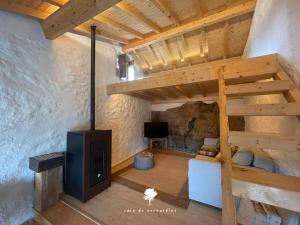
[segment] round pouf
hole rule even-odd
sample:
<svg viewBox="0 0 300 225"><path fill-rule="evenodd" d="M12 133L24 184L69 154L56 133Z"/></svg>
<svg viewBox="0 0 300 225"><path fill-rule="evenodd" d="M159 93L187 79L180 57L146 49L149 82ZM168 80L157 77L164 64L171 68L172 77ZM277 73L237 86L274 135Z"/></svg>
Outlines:
<svg viewBox="0 0 300 225"><path fill-rule="evenodd" d="M149 152L144 152L137 154L134 158L134 167L137 169L141 170L145 170L153 168L154 164L153 158L153 154Z"/></svg>

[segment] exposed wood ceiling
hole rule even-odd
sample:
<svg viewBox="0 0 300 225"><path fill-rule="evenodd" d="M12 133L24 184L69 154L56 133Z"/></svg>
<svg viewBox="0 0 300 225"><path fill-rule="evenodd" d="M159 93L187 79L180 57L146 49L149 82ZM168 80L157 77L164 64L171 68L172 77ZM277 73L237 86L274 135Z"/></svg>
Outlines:
<svg viewBox="0 0 300 225"><path fill-rule="evenodd" d="M123 51L129 53L142 70L146 73L151 73L212 61L234 57L242 55L248 36L256 0L128 0L97 0L93 1L87 0L76 1L70 0L1 0L0 9L15 12L42 20L42 26L47 38L53 39L67 31L89 36L90 26L97 25L97 38L100 40L122 45Z"/></svg>

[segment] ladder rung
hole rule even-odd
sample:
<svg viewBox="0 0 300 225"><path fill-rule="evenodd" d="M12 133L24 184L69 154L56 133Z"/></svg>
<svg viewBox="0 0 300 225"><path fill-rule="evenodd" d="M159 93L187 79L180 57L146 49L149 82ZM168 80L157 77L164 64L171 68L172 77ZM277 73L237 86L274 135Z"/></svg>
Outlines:
<svg viewBox="0 0 300 225"><path fill-rule="evenodd" d="M280 150L285 151L296 151L300 152L300 135L290 135L274 133L266 133L250 132L230 131L229 134L229 143L235 145L247 147L251 147L264 148Z"/></svg>
<svg viewBox="0 0 300 225"><path fill-rule="evenodd" d="M230 85L225 87L225 94L229 96L250 96L257 95L276 94L281 93L290 89L291 85L290 81L284 80L277 80L275 81L264 82L254 83L242 84L234 85Z"/></svg>
<svg viewBox="0 0 300 225"><path fill-rule="evenodd" d="M298 177L288 176L280 174L271 173L261 170L249 167L241 167L233 166L232 173L232 179L233 195L250 199L256 201L288 209L295 211L300 211L300 178Z"/></svg>
<svg viewBox="0 0 300 225"><path fill-rule="evenodd" d="M228 104L227 107L227 115L230 116L295 116L300 115L300 103L279 103L275 104Z"/></svg>

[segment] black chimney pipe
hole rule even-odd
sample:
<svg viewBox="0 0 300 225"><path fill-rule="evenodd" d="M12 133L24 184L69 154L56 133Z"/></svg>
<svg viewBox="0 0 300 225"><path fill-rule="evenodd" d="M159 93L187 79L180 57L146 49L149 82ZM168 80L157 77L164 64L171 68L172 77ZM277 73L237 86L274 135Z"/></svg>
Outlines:
<svg viewBox="0 0 300 225"><path fill-rule="evenodd" d="M90 128L91 130L95 130L95 40L96 30L96 26L92 25L94 26L91 26L91 83L90 104Z"/></svg>

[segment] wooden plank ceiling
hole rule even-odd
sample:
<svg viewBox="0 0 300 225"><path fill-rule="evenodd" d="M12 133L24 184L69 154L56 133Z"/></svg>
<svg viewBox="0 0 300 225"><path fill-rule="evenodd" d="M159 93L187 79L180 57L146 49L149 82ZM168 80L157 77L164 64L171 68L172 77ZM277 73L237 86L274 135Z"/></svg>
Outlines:
<svg viewBox="0 0 300 225"><path fill-rule="evenodd" d="M256 4L256 0L131 0L115 1L99 0L94 1L84 0L80 1L70 0L0 0L0 9L15 12L42 20L42 24L46 37L53 39L67 31L89 36L90 26L97 25L97 39L104 41L121 45L124 52L131 54L135 61L146 74L189 66L196 64L235 57L242 55L248 36L254 9Z"/></svg>

